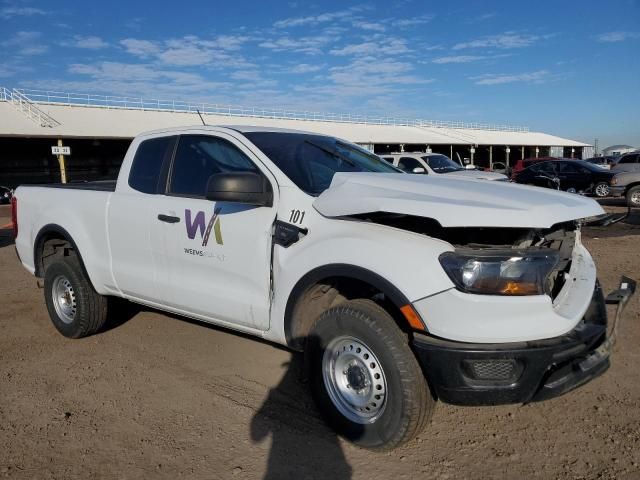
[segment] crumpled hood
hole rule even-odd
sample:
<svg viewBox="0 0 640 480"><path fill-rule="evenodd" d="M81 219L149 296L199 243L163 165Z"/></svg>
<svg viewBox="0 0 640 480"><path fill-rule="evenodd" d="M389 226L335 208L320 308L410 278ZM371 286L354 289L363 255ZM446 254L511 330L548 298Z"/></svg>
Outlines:
<svg viewBox="0 0 640 480"><path fill-rule="evenodd" d="M505 227L548 228L556 223L600 215L604 212L598 203L591 199L581 196L538 187L531 187L505 182L489 182L484 180L457 178L445 175L432 176L388 173L336 173L329 188L314 201L313 205L320 214L329 217L335 217L377 212L387 212L427 217L436 220L444 227Z"/></svg>

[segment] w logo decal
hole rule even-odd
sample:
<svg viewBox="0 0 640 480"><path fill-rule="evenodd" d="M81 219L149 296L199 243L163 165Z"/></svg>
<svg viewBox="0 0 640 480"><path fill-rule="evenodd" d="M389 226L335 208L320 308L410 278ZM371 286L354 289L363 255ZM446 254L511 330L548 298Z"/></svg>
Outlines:
<svg viewBox="0 0 640 480"><path fill-rule="evenodd" d="M202 245L203 247L207 246L211 232L213 229L215 238L217 245L223 245L219 214L221 210L221 207L216 207L208 223L205 220L205 211L198 211L192 220L192 213L190 209L185 209L185 220L188 239L194 239L197 233L199 232L202 239Z"/></svg>

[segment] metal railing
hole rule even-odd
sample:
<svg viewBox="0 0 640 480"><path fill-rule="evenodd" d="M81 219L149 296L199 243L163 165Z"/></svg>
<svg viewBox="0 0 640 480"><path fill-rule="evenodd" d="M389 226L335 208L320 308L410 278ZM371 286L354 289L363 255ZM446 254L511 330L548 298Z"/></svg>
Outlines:
<svg viewBox="0 0 640 480"><path fill-rule="evenodd" d="M0 87L0 99L12 103L16 109L20 111L33 121L46 128L52 128L60 125L60 123L35 105L34 101L30 99L20 91L16 89L10 90L4 87Z"/></svg>
<svg viewBox="0 0 640 480"><path fill-rule="evenodd" d="M469 129L518 132L529 132L529 127L455 121L445 121L401 118L347 113L339 113L260 108L185 101L150 99L135 97L89 94L29 89L13 89L31 102L43 104L95 107L111 109L124 109L190 113L199 112L203 114L291 120L366 124L461 129Z"/></svg>

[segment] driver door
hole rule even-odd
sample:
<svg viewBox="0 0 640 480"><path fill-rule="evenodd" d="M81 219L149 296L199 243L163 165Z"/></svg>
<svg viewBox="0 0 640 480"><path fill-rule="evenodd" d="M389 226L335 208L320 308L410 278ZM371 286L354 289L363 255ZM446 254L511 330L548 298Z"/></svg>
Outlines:
<svg viewBox="0 0 640 480"><path fill-rule="evenodd" d="M156 235L164 239L165 255L158 263L158 281L165 303L185 313L214 322L265 330L269 328L272 228L276 216L277 190L275 180L245 147L226 134L219 133L215 135L181 135L178 140L166 193L157 203ZM213 202L205 198L206 185L211 175L227 172L252 172L264 175L271 183L274 193L274 207L261 207L230 202Z"/></svg>

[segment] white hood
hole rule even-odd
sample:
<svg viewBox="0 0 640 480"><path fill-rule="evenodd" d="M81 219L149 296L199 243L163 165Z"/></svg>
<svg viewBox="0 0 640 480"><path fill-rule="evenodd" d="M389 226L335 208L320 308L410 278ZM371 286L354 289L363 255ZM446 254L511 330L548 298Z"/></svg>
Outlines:
<svg viewBox="0 0 640 480"><path fill-rule="evenodd" d="M508 179L506 175L500 173L487 171L477 170L461 170L453 172L440 174L441 175L454 176L460 178L471 178L487 180L500 180L505 181Z"/></svg>
<svg viewBox="0 0 640 480"><path fill-rule="evenodd" d="M435 219L444 227L505 227L548 228L556 223L600 215L604 212L598 203L591 199L580 196L543 188L526 186L505 182L490 182L474 179L458 178L448 175L429 176L423 175L371 173L336 173L329 188L322 193L312 204L323 216L334 217L376 212L387 212L420 216Z"/></svg>

